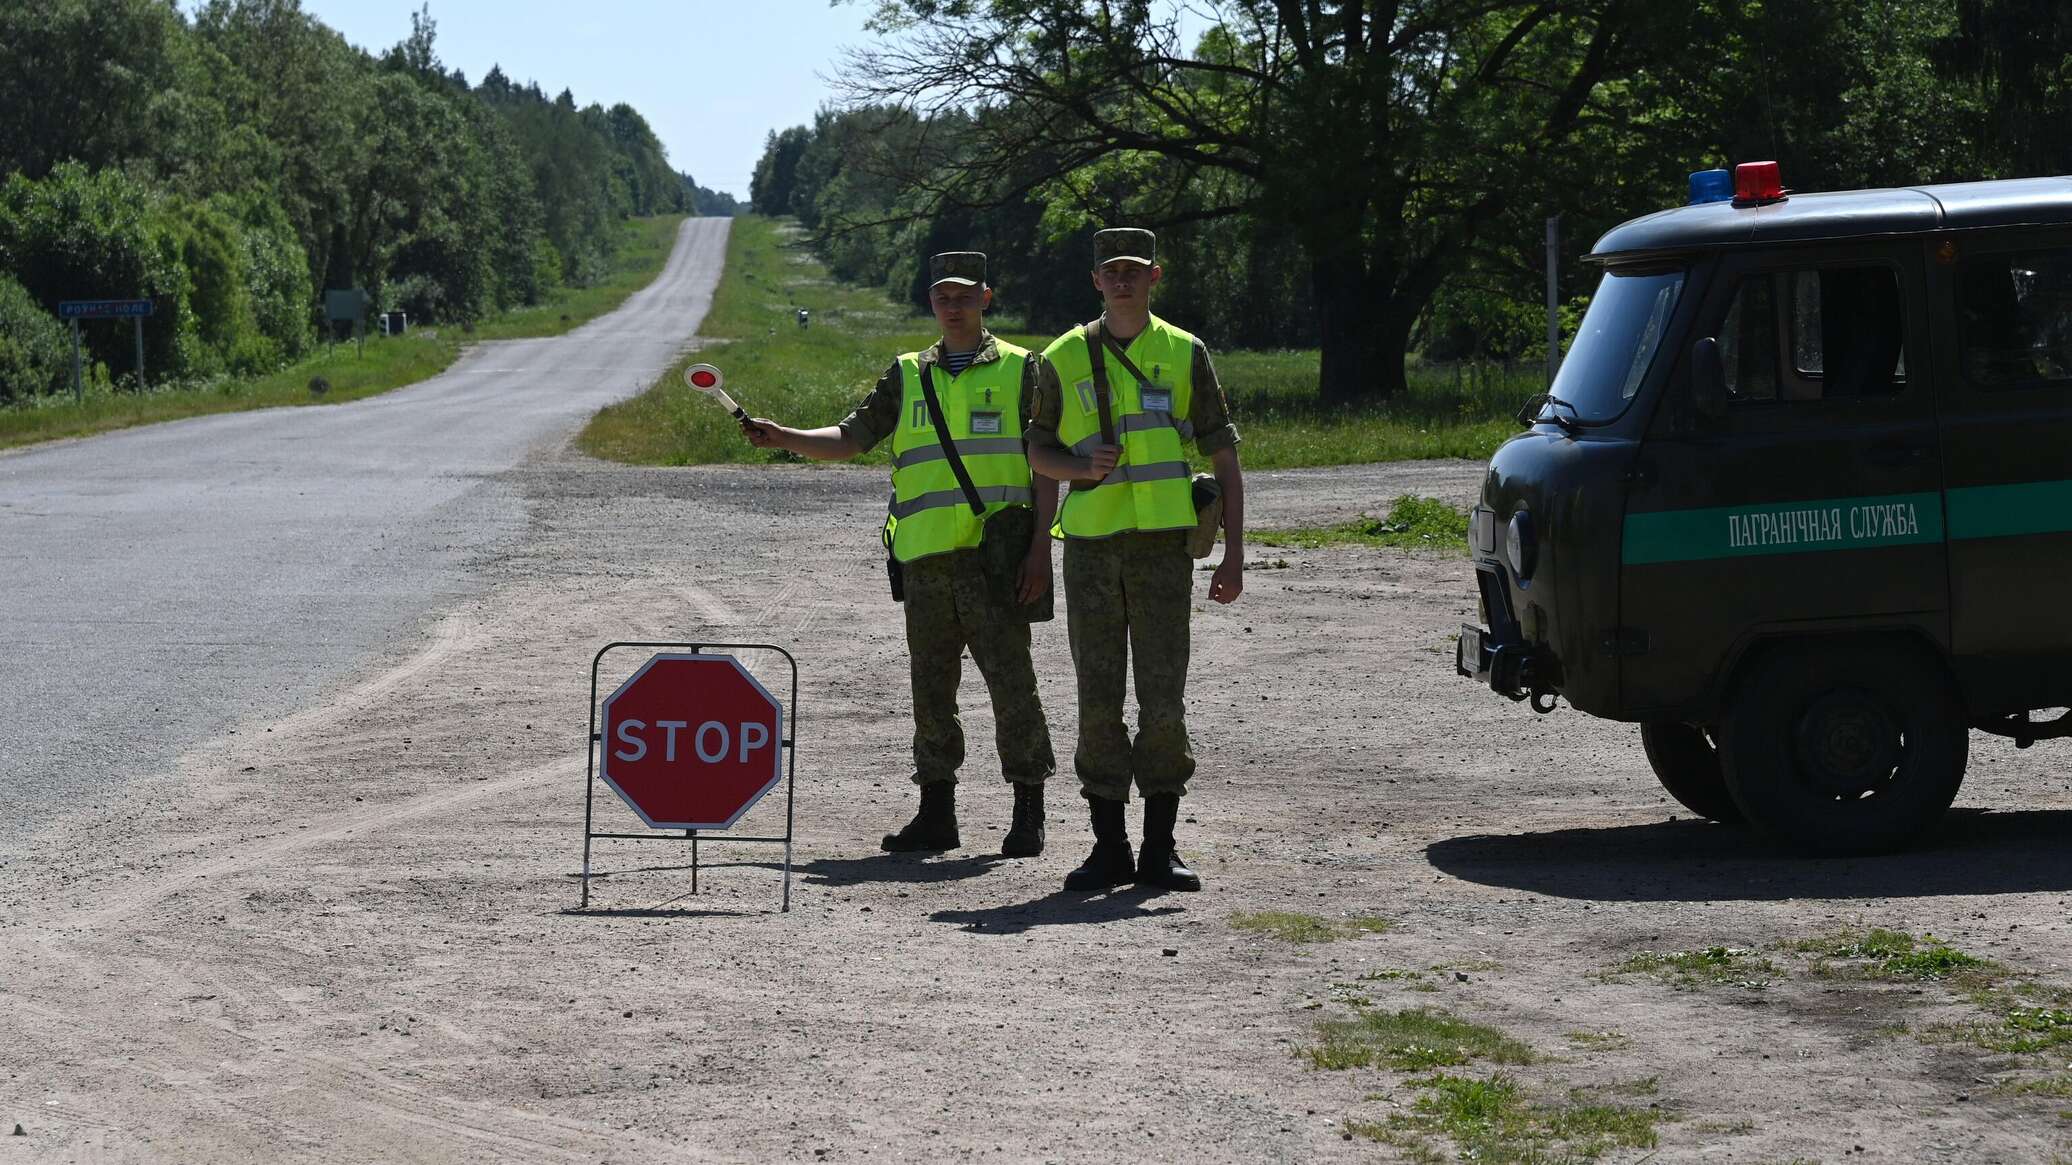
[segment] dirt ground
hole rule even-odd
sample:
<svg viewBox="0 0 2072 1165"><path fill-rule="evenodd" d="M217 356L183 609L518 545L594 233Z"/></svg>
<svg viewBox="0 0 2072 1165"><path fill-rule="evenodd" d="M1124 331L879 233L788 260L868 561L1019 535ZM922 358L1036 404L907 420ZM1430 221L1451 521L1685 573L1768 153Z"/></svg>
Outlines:
<svg viewBox="0 0 2072 1165"><path fill-rule="evenodd" d="M968 674L964 850L932 859L878 854L876 838L910 813L902 633L874 551L883 480L870 470L619 469L561 452L506 477L529 498L530 531L478 565L483 591L356 682L285 721L243 724L158 779L123 787L47 831L0 875L0 1161L1394 1160L1405 1151L1353 1132L1411 1113L1424 1092L1403 1071L1311 1067L1317 1022L1367 1009L1442 1008L1525 1041L1540 1057L1506 1071L1545 1104L1603 1095L1658 1116L1656 1148L1610 1148L1603 1161L2044 1161L2072 1143L2054 1088L2072 1053L1993 1053L1954 1035L1986 1013L1948 983L1826 977L1782 944L1872 925L1934 935L2040 985L2069 985L2066 752L1975 738L1971 776L1948 826L1912 855L1842 862L1782 858L1736 830L1691 820L1653 782L1632 729L1563 711L1542 718L1451 675L1452 633L1473 608L1465 560L1397 552L1256 550L1245 597L1229 609L1200 602L1190 712L1202 763L1180 836L1208 885L1199 895L1061 893L1089 838L1069 771L1052 787L1049 852L1034 860L996 857L1008 813L980 685ZM603 642L632 638L768 641L792 647L802 666L793 911L781 915L776 848L710 846L696 897L678 843L599 841L592 910L576 913L589 658ZM1256 526L1352 517L1412 488L1464 501L1477 466L1413 465L1253 476ZM1756 981L1716 983L1614 971L1638 953L1748 947L1775 964ZM1232 925L1254 910L1390 920L1387 932L1296 944ZM1063 622L1038 628L1039 671L1060 755L1069 755L1074 718ZM596 802L600 829L637 825L606 791ZM778 828L783 802L773 794L739 828Z"/></svg>

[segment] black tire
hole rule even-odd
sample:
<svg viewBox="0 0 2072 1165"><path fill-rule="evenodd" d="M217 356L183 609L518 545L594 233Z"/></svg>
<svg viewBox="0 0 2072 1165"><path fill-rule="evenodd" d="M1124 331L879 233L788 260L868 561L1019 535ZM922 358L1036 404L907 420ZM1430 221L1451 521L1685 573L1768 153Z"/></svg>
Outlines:
<svg viewBox="0 0 2072 1165"><path fill-rule="evenodd" d="M1882 852L1902 847L1945 813L1960 787L1968 758L1968 725L1945 672L1923 651L1898 642L1837 641L1776 648L1754 661L1738 681L1719 736L1726 786L1749 823L1766 835L1805 852L1830 856Z"/></svg>
<svg viewBox="0 0 2072 1165"><path fill-rule="evenodd" d="M1682 723L1660 722L1641 725L1641 738L1648 761L1663 788L1678 802L1700 817L1727 824L1741 824L1745 817L1727 789L1719 754L1702 728Z"/></svg>

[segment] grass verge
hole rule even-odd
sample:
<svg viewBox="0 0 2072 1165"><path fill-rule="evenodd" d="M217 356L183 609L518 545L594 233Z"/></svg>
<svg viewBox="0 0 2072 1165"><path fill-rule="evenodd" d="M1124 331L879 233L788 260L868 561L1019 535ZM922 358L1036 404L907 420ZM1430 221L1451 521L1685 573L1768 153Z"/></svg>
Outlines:
<svg viewBox="0 0 2072 1165"><path fill-rule="evenodd" d="M933 319L890 302L880 290L843 285L811 254L797 228L777 220L746 215L735 220L725 272L701 335L723 343L672 367L647 393L599 413L578 441L593 456L635 464L666 465L792 461L790 455L747 447L733 421L680 382L681 364L703 359L725 368L730 392L749 412L800 428L835 424L861 399L896 354L934 342ZM1518 427L1510 414L1541 385L1538 370L1414 366L1408 393L1386 404L1346 407L1324 405L1315 398L1319 356L1315 351L1237 352L1217 354L1216 365L1241 434L1246 467L1267 469L1423 458L1485 458ZM1002 338L1040 351L1053 336L1020 332L1009 319L992 320ZM797 328L794 313L802 306L811 312L811 327ZM883 445L860 461L885 464L889 451Z"/></svg>
<svg viewBox="0 0 2072 1165"><path fill-rule="evenodd" d="M1269 528L1252 531L1248 536L1256 544L1281 548L1310 549L1337 546L1416 548L1466 553L1467 516L1447 502L1433 498L1405 495L1394 498L1386 517L1370 517L1326 527Z"/></svg>
<svg viewBox="0 0 2072 1165"><path fill-rule="evenodd" d="M345 402L384 392L435 376L451 365L467 342L558 335L617 307L626 297L656 278L670 253L681 216L664 216L623 223L621 244L608 279L594 287L567 290L547 304L517 310L478 324L471 335L451 327L425 328L394 339L370 337L363 347L352 344L325 345L313 354L281 370L256 377L222 379L207 385L138 392L90 389L81 403L65 392L0 410L0 449L92 434L146 424L249 409ZM329 386L322 394L311 392L311 382L320 378Z"/></svg>

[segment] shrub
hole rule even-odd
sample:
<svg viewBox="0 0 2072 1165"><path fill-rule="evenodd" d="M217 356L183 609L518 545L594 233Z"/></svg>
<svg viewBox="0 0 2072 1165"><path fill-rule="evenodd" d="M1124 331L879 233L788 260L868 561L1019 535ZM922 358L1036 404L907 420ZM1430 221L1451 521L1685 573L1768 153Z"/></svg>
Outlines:
<svg viewBox="0 0 2072 1165"><path fill-rule="evenodd" d="M14 403L37 395L62 390L69 378L70 350L65 328L14 279L0 272L0 403Z"/></svg>

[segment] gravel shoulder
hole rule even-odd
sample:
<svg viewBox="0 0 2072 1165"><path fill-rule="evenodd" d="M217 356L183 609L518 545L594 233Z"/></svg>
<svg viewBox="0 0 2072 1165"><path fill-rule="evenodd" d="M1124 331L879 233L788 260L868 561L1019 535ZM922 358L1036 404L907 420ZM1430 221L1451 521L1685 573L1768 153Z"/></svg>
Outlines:
<svg viewBox="0 0 2072 1165"><path fill-rule="evenodd" d="M1202 764L1180 837L1209 886L1201 895L1064 895L1057 887L1088 841L1073 781L1052 786L1049 852L1029 861L997 858L1011 798L997 778L982 687L967 675L963 850L934 859L878 855L875 839L910 813L903 641L875 554L882 475L847 469L631 469L545 449L497 481L524 502L525 528L474 564L478 584L401 649L288 716L248 719L99 805L82 805L37 832L0 880L0 974L9 1006L0 1089L1 1161L800 1160L1339 1161L1398 1156L1353 1129L1415 1111L1414 1073L1309 1066L1317 1021L1368 1010L1439 1007L1524 1040L1540 1059L1509 1071L1538 1096L1616 1095L1661 1117L1655 1149L1608 1149L1604 1161L2040 1161L2067 1147L2058 1101L2011 1085L2054 1075L2044 1061L1930 1036L1983 1013L1951 984L1825 978L1783 944L1869 925L1930 933L2045 986L2066 983L2071 865L2059 840L2072 809L2061 753L1975 739L1972 775L1948 827L1916 854L1849 862L1782 859L1736 831L1690 820L1653 782L1632 729L1563 712L1541 718L1451 675L1452 634L1474 605L1465 560L1384 550L1273 551L1286 569L1253 569L1240 604L1199 609L1190 711ZM782 915L774 849L711 847L696 897L675 844L599 842L593 911L576 913L588 662L601 643L624 638L773 641L800 657L797 884ZM1259 526L1345 520L1409 491L1472 497L1479 467L1440 463L1256 475L1251 514ZM1776 965L1758 987L1617 971L1633 955L1718 947L1754 949ZM1235 913L1387 918L1389 930L1305 945L1233 927ZM1062 622L1038 629L1038 668L1055 738L1069 752L1073 696ZM783 803L772 796L741 827L767 829ZM598 821L634 824L606 793Z"/></svg>

